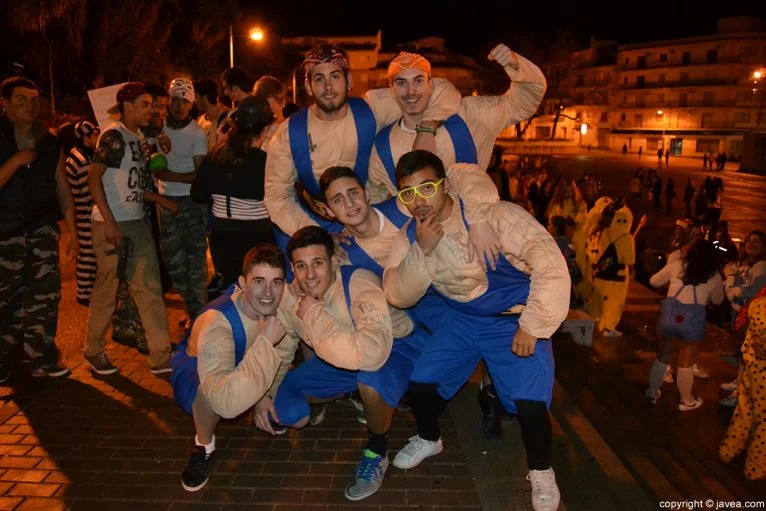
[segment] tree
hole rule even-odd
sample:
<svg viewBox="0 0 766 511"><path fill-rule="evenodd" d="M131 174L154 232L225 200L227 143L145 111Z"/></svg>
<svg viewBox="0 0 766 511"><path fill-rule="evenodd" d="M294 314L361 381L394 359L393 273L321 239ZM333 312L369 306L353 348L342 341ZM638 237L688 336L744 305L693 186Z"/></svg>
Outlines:
<svg viewBox="0 0 766 511"><path fill-rule="evenodd" d="M11 10L11 19L14 26L19 33L36 33L41 35L47 49L48 57L48 71L50 86L51 109L55 117L54 56L53 41L51 37L51 32L56 26L65 32L64 40L69 44L69 48L78 54L82 51L83 45L82 33L85 26L87 15L87 7L86 0L20 0Z"/></svg>

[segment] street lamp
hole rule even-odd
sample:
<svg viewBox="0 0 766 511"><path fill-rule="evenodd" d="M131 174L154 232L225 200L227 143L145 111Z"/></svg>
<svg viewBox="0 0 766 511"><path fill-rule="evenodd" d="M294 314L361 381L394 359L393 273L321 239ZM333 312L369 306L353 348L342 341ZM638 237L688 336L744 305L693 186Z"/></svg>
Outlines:
<svg viewBox="0 0 766 511"><path fill-rule="evenodd" d="M264 31L259 27L253 27L248 33L247 37L252 41L259 42L263 41L265 37ZM234 36L233 27L231 24L229 27L229 45L230 67L234 67ZM238 38L242 36L237 35Z"/></svg>
<svg viewBox="0 0 766 511"><path fill-rule="evenodd" d="M756 94L760 92L760 98L758 102L758 106L756 116L756 133L760 130L760 122L761 114L763 103L764 96L763 91L761 80L764 75L766 70L762 69L758 69L753 74L753 83L755 86L752 92Z"/></svg>
<svg viewBox="0 0 766 511"><path fill-rule="evenodd" d="M665 141L665 128L666 128L664 120L664 111L660 109L661 110L657 110L657 115L661 118L662 126L662 149L665 149L666 146Z"/></svg>

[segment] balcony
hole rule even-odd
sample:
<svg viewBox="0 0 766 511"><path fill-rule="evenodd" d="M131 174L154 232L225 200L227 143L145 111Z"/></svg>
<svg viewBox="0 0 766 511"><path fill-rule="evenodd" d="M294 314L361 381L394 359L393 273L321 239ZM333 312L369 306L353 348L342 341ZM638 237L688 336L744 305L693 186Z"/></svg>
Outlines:
<svg viewBox="0 0 766 511"><path fill-rule="evenodd" d="M616 107L623 109L645 109L668 108L693 108L704 107L708 108L727 107L734 107L739 106L743 108L755 108L756 105L751 104L748 102L733 100L716 100L712 101L698 100L681 101L665 101L661 103L647 101L645 102L619 102Z"/></svg>
<svg viewBox="0 0 766 511"><path fill-rule="evenodd" d="M701 66L713 66L731 64L743 64L743 59L735 55L727 56L718 56L716 63L708 63L706 58L701 58L691 59L688 63L676 62L660 62L654 61L640 68L637 61L633 57L627 66L623 64L618 64L615 68L619 71L642 71L654 69L673 68ZM618 62L623 61L624 57L618 56Z"/></svg>
<svg viewBox="0 0 766 511"><path fill-rule="evenodd" d="M684 80L665 81L663 82L657 81L647 82L642 85L637 83L621 84L620 87L622 90L645 89L657 89L683 87L708 86L741 85L736 78L708 78L706 79Z"/></svg>

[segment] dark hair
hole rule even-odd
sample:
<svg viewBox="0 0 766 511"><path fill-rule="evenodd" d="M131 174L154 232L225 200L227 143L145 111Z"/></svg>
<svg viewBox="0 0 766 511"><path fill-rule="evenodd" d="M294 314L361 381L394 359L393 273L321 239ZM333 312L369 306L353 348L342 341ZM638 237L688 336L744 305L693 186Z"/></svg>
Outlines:
<svg viewBox="0 0 766 511"><path fill-rule="evenodd" d="M292 255L295 250L315 245L320 245L324 246L327 252L328 258L332 258L334 254L334 242L330 234L319 226L306 226L295 232L289 241L287 247L287 257L292 263Z"/></svg>
<svg viewBox="0 0 766 511"><path fill-rule="evenodd" d="M566 225L567 223L565 217L556 215L550 218L549 222L553 229L555 236L565 236L565 231Z"/></svg>
<svg viewBox="0 0 766 511"><path fill-rule="evenodd" d="M403 155L399 160L396 166L396 178L398 183L404 178L410 176L423 169L427 168L431 168L435 171L437 179L446 178L446 173L444 165L441 159L432 152L424 150L414 150Z"/></svg>
<svg viewBox="0 0 766 511"><path fill-rule="evenodd" d="M619 208L617 202L611 202L603 209L600 217L596 227L593 232L594 234L602 231L609 228L611 224L616 212Z"/></svg>
<svg viewBox="0 0 766 511"><path fill-rule="evenodd" d="M237 66L226 69L222 74L222 81L230 88L237 86L244 92L250 91L252 87L252 82L246 71L240 67Z"/></svg>
<svg viewBox="0 0 766 511"><path fill-rule="evenodd" d="M342 178L351 178L355 180L363 190L365 186L361 179L351 168L342 166L334 166L326 169L321 176L319 180L319 184L322 195L326 201L326 192L330 185L336 180Z"/></svg>
<svg viewBox="0 0 766 511"><path fill-rule="evenodd" d="M10 77L0 83L0 96L9 101L15 88L22 88L33 89L39 91L40 89L35 83L28 79L23 77Z"/></svg>
<svg viewBox="0 0 766 511"><path fill-rule="evenodd" d="M214 104L217 102L218 94L218 86L215 80L208 78L201 78L194 83L194 87L196 96L206 99L210 104Z"/></svg>
<svg viewBox="0 0 766 511"><path fill-rule="evenodd" d="M214 164L220 168L229 169L238 168L244 161L245 156L250 149L252 144L253 138L259 136L263 129L256 133L248 133L234 125L230 130L210 151L209 155Z"/></svg>
<svg viewBox="0 0 766 511"><path fill-rule="evenodd" d="M248 251L243 260L242 267L242 276L246 277L254 266L263 264L273 268L281 269L286 275L286 261L284 255L276 245L265 243L255 245L255 246Z"/></svg>
<svg viewBox="0 0 766 511"><path fill-rule="evenodd" d="M75 131L75 122L65 122L56 129L56 135L62 148L64 155L68 155L72 148L76 147L80 147Z"/></svg>
<svg viewBox="0 0 766 511"><path fill-rule="evenodd" d="M264 75L256 81L253 87L253 95L262 97L266 99L270 97L275 97L281 99L285 99L286 89L280 80L270 75Z"/></svg>
<svg viewBox="0 0 766 511"><path fill-rule="evenodd" d="M703 284L715 275L719 270L719 264L720 258L714 245L709 240L698 240L689 248L684 258L686 265L682 279L684 285L690 285L694 286Z"/></svg>
<svg viewBox="0 0 766 511"><path fill-rule="evenodd" d="M153 99L165 97L169 97L168 91L163 87L159 85L152 83L145 83L144 86L145 92L149 94Z"/></svg>
<svg viewBox="0 0 766 511"><path fill-rule="evenodd" d="M233 104L231 99L226 95L224 94L220 94L217 99L217 102L227 107L228 108L232 108Z"/></svg>
<svg viewBox="0 0 766 511"><path fill-rule="evenodd" d="M288 102L283 109L283 114L284 118L288 118L293 114L301 110L299 106L294 103L290 102Z"/></svg>

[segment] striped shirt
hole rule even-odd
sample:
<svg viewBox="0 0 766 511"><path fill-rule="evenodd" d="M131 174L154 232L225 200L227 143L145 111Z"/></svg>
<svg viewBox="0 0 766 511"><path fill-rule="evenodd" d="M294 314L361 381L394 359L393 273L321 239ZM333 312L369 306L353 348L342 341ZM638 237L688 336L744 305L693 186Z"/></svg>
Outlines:
<svg viewBox="0 0 766 511"><path fill-rule="evenodd" d="M93 205L92 197L88 185L88 177L91 166L91 154L75 146L70 152L66 160L66 174L73 195L75 210L75 221L80 249L76 264L77 296L78 300L89 301L96 273L96 256L93 249L91 236L92 220L91 216Z"/></svg>
<svg viewBox="0 0 766 511"><path fill-rule="evenodd" d="M219 194L211 194L212 200L212 212L214 217L238 220L255 220L268 219L269 216L263 201L251 199L242 199Z"/></svg>

